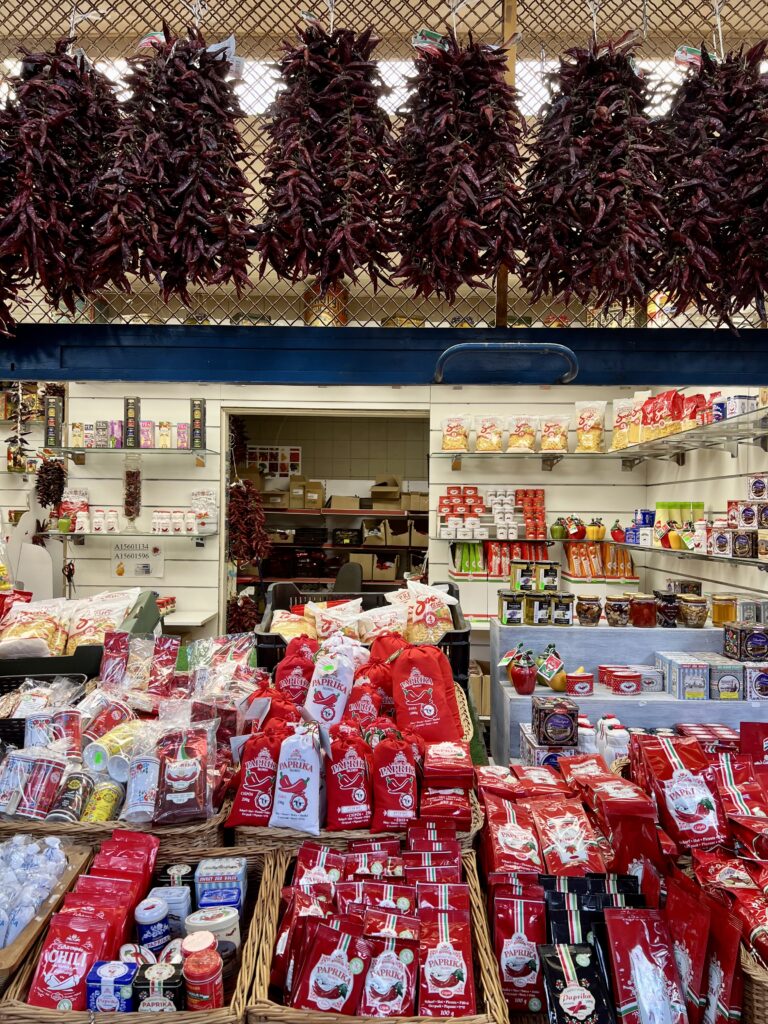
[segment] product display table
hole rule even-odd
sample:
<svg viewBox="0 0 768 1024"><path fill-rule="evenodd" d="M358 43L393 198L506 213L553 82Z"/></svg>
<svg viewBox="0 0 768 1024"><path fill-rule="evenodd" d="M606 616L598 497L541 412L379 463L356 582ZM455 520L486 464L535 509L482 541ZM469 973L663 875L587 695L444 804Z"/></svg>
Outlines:
<svg viewBox="0 0 768 1024"><path fill-rule="evenodd" d="M723 628L688 629L595 627L547 627L503 626L492 620L490 634L491 693L491 718L490 735L491 753L496 763L507 764L510 758L520 756L520 723L529 723L531 719L531 696L518 696L507 680L504 670L497 667L500 658L522 640L525 647L539 653L550 643L555 643L567 669L572 671L581 666L597 675L597 665L607 663L653 664L656 651L722 651ZM697 722L714 721L735 727L743 720L755 720L768 715L768 702L742 701L679 700L667 693L645 694L641 696L618 696L596 683L594 696L574 698L593 723L605 713L614 713L628 726L670 726L682 721ZM537 687L537 693L545 694L552 691Z"/></svg>

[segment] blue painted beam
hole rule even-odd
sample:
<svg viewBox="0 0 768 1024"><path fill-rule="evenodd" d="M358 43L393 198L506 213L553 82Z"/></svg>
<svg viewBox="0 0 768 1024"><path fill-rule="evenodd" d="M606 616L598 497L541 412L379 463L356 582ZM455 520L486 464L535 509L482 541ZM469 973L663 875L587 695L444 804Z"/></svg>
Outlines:
<svg viewBox="0 0 768 1024"><path fill-rule="evenodd" d="M372 385L414 385L431 383L440 354L459 341L528 341L563 343L573 350L579 362L578 385L756 385L768 383L768 329L742 330L738 336L726 330L688 329L509 328L505 329L405 328L220 327L210 326L20 324L15 340L0 339L0 379L97 380ZM445 383L546 383L554 379L554 371L540 357L522 356L512 359L507 356L453 362Z"/></svg>

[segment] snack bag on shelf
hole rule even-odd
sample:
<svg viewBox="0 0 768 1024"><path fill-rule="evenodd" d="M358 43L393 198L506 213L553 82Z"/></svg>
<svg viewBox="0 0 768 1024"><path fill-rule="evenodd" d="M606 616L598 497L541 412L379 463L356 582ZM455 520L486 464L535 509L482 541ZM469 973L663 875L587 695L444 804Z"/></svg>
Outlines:
<svg viewBox="0 0 768 1024"><path fill-rule="evenodd" d="M684 399L681 393L675 389L670 389L656 396L655 414L657 422L658 437L664 437L681 431L684 406Z"/></svg>
<svg viewBox="0 0 768 1024"><path fill-rule="evenodd" d="M472 949L472 925L462 916L447 912L437 914L431 919L422 922L419 956L420 974L418 1012L420 1016L455 1017L472 1016L476 1011L476 1001Z"/></svg>
<svg viewBox="0 0 768 1024"><path fill-rule="evenodd" d="M334 634L340 632L343 636L357 639L359 635L358 630L358 621L362 607L361 598L332 607L315 609L314 616L318 639L323 640L330 638Z"/></svg>
<svg viewBox="0 0 768 1024"><path fill-rule="evenodd" d="M443 451L454 452L467 452L469 448L469 438L472 427L472 417L457 415L445 418L442 422L442 438L441 447Z"/></svg>
<svg viewBox="0 0 768 1024"><path fill-rule="evenodd" d="M357 624L360 638L365 644L370 644L379 636L394 634L405 636L408 624L408 614L407 605L399 604L389 604L361 612L358 617Z"/></svg>
<svg viewBox="0 0 768 1024"><path fill-rule="evenodd" d="M277 634L288 640L306 637L312 640L316 640L317 634L314 622L310 622L303 614L296 614L287 610L276 610L273 615L270 627L270 633Z"/></svg>
<svg viewBox="0 0 768 1024"><path fill-rule="evenodd" d="M318 730L315 724L296 725L293 734L286 737L281 744L273 809L269 823L270 827L287 827L318 836L320 829L320 804L321 758Z"/></svg>
<svg viewBox="0 0 768 1024"><path fill-rule="evenodd" d="M639 443L644 439L642 434L643 416L643 407L645 402L650 396L650 391L644 391L634 393L632 400L632 409L629 423L628 434L628 445L634 445Z"/></svg>
<svg viewBox="0 0 768 1024"><path fill-rule="evenodd" d="M475 451L480 452L502 452L503 422L501 417L490 415L478 417L476 428L476 442Z"/></svg>
<svg viewBox="0 0 768 1024"><path fill-rule="evenodd" d="M536 452L536 438L538 423L538 417L524 414L509 417L508 423L509 435L507 452Z"/></svg>
<svg viewBox="0 0 768 1024"><path fill-rule="evenodd" d="M630 437L630 426L634 409L634 399L621 399L613 400L613 422L610 451L626 449L631 442Z"/></svg>
<svg viewBox="0 0 768 1024"><path fill-rule="evenodd" d="M641 442L645 442L654 440L658 438L658 432L657 403L656 396L649 395L643 402L641 410L641 419L640 438Z"/></svg>
<svg viewBox="0 0 768 1024"><path fill-rule="evenodd" d="M602 453L604 449L605 419L606 401L601 401L576 402L576 416L577 420L576 431L577 442L575 451L581 453Z"/></svg>
<svg viewBox="0 0 768 1024"><path fill-rule="evenodd" d="M550 415L541 416L541 451L549 453L568 453L569 439L570 415Z"/></svg>

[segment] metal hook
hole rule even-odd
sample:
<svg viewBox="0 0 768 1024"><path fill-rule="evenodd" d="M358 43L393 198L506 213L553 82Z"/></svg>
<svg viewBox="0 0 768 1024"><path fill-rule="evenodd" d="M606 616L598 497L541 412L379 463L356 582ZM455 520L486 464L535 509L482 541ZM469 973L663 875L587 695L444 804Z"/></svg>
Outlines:
<svg viewBox="0 0 768 1024"><path fill-rule="evenodd" d="M208 13L208 7L207 0L192 0L192 2L186 4L186 5L192 16L193 21L196 28L200 29L203 17Z"/></svg>
<svg viewBox="0 0 768 1024"><path fill-rule="evenodd" d="M715 26L713 29L713 40L715 48L718 52L720 60L723 60L725 55L723 40L721 14L722 0L713 0L712 4L715 21Z"/></svg>
<svg viewBox="0 0 768 1024"><path fill-rule="evenodd" d="M588 0L588 5L591 15L593 36L597 41L597 17L600 7L599 0Z"/></svg>

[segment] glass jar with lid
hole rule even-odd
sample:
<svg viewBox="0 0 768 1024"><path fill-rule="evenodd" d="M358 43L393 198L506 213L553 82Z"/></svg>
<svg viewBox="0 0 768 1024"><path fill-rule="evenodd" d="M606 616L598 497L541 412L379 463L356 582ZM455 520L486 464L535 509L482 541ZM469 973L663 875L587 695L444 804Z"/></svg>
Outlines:
<svg viewBox="0 0 768 1024"><path fill-rule="evenodd" d="M682 626L690 628L703 628L706 622L708 611L708 603L706 598L701 596L687 594L679 595L679 621Z"/></svg>
<svg viewBox="0 0 768 1024"><path fill-rule="evenodd" d="M552 621L551 613L552 595L548 593L536 592L532 593L525 593L523 599L523 624L528 625L550 625Z"/></svg>
<svg viewBox="0 0 768 1024"><path fill-rule="evenodd" d="M738 598L734 595L724 594L713 594L711 599L712 611L712 626L721 626L728 622L732 622L737 621L738 615Z"/></svg>
<svg viewBox="0 0 768 1024"><path fill-rule="evenodd" d="M630 600L630 622L633 627L644 628L651 628L656 626L656 603L654 595L642 594L633 594Z"/></svg>
<svg viewBox="0 0 768 1024"><path fill-rule="evenodd" d="M630 600L624 597L606 597L605 602L605 612L608 625L612 627L618 627L627 626L629 622L630 606Z"/></svg>
<svg viewBox="0 0 768 1024"><path fill-rule="evenodd" d="M599 596L595 595L579 595L576 600L576 604L575 608L578 621L580 626L597 626L600 620L602 608Z"/></svg>
<svg viewBox="0 0 768 1024"><path fill-rule="evenodd" d="M656 606L656 625L665 628L676 628L679 608L679 600L678 595L667 591L655 590L654 594Z"/></svg>

